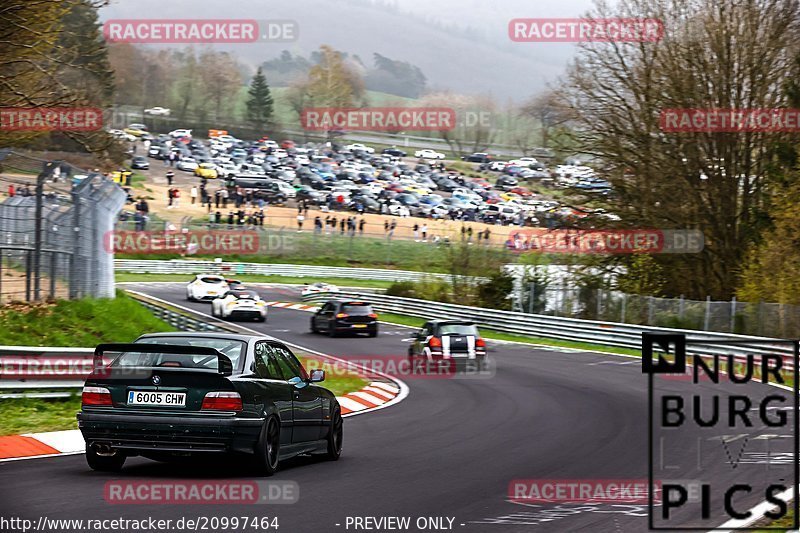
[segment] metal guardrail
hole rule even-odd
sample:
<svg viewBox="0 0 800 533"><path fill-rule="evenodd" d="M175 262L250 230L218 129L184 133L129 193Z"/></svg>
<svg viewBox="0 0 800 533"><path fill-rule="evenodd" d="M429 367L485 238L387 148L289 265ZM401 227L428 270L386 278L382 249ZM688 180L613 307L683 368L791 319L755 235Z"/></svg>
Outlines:
<svg viewBox="0 0 800 533"><path fill-rule="evenodd" d="M334 293L322 292L304 297L304 301L318 302L333 298L366 299L378 312L387 312L429 319L465 319L475 322L478 326L506 333L641 350L642 332L684 334L706 355L760 356L766 351L782 355L787 367L793 366L793 351L785 344L775 344L776 339L679 329L662 328L630 324L594 321L532 314L442 303L431 301L389 296L382 294L343 291ZM734 346L713 345L714 341L732 341L743 342Z"/></svg>
<svg viewBox="0 0 800 533"><path fill-rule="evenodd" d="M450 275L438 273L429 273L413 271L306 265L284 264L223 262L192 260L138 260L116 259L115 264L115 271L122 272L172 274L188 274L211 273L231 276L245 274L288 276L293 277L362 279L392 281L419 281L423 279L450 279Z"/></svg>

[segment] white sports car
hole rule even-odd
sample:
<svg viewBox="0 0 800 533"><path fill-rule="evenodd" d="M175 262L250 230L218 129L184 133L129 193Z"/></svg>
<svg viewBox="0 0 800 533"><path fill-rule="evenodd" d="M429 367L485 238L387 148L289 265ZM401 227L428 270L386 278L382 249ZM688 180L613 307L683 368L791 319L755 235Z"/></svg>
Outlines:
<svg viewBox="0 0 800 533"><path fill-rule="evenodd" d="M321 282L317 282L305 286L301 293L301 296L305 296L315 294L321 292L339 292L339 288L337 286Z"/></svg>
<svg viewBox="0 0 800 533"><path fill-rule="evenodd" d="M428 159L432 159L441 160L445 159L445 154L429 149L423 149L415 152L415 157L419 158Z"/></svg>
<svg viewBox="0 0 800 533"><path fill-rule="evenodd" d="M229 290L220 297L212 300L212 316L225 319L254 319L261 322L265 322L267 317L267 305L254 290Z"/></svg>
<svg viewBox="0 0 800 533"><path fill-rule="evenodd" d="M224 277L217 275L196 275L195 279L187 285L187 299L191 301L206 300L213 300L217 298L228 291L229 287Z"/></svg>

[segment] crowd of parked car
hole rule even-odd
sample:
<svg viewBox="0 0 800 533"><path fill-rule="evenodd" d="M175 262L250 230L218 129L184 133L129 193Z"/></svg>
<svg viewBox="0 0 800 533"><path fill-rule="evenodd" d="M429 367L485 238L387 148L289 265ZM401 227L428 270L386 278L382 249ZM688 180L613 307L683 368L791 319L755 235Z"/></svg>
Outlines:
<svg viewBox="0 0 800 533"><path fill-rule="evenodd" d="M505 161L495 160L487 153L477 153L461 158L475 165L484 177L469 177L447 167L442 153L427 149L416 151L412 156L395 146L379 151L360 143L347 144L334 142L300 145L290 140L279 142L267 138L251 141L238 139L224 131L211 131L207 140L195 138L191 130L179 129L166 134L150 134L143 124L132 124L124 130L111 130L112 134L133 143L131 168L147 169L151 167L149 160L160 160L165 167L208 180L219 180L229 188L243 190L263 198L268 202L335 210L444 219L480 221L489 223L557 227L570 218L583 215L581 211L534 192L528 187L533 184L554 188L569 187L595 194L609 194L612 187L589 167L573 164L559 165L551 168L531 156Z"/></svg>

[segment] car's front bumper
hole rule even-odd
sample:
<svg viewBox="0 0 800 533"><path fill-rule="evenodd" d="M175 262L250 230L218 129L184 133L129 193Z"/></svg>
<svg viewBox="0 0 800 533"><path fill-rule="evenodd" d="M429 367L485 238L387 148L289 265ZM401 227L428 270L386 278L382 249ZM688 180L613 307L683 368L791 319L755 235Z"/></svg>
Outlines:
<svg viewBox="0 0 800 533"><path fill-rule="evenodd" d="M193 452L237 452L252 453L264 422L264 418L244 418L231 415L203 415L187 416L184 412L180 415L130 414L114 412L100 412L80 411L77 416L79 428L87 445L102 444L115 448L139 452L150 451Z"/></svg>

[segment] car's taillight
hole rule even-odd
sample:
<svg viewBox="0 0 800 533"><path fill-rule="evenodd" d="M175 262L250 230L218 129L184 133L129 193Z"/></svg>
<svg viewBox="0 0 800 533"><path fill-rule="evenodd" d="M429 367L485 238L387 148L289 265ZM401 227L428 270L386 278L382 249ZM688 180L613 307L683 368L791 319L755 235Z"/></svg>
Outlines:
<svg viewBox="0 0 800 533"><path fill-rule="evenodd" d="M347 313L338 313L336 316L336 318L345 318L349 316Z"/></svg>
<svg viewBox="0 0 800 533"><path fill-rule="evenodd" d="M82 392L82 396L81 400L82 406L112 406L111 394L109 390L103 387L85 386Z"/></svg>
<svg viewBox="0 0 800 533"><path fill-rule="evenodd" d="M200 409L205 410L241 411L243 409L241 395L237 392L230 392L217 391L207 393L204 398Z"/></svg>
<svg viewBox="0 0 800 533"><path fill-rule="evenodd" d="M481 348L485 348L486 346L485 340L481 338L477 338L475 342L475 346Z"/></svg>
<svg viewBox="0 0 800 533"><path fill-rule="evenodd" d="M432 337L429 341L429 347L440 347L442 346L442 342L440 338L436 337Z"/></svg>
<svg viewBox="0 0 800 533"><path fill-rule="evenodd" d="M375 313L371 313L367 315L369 316L368 317L375 319L379 316Z"/></svg>

